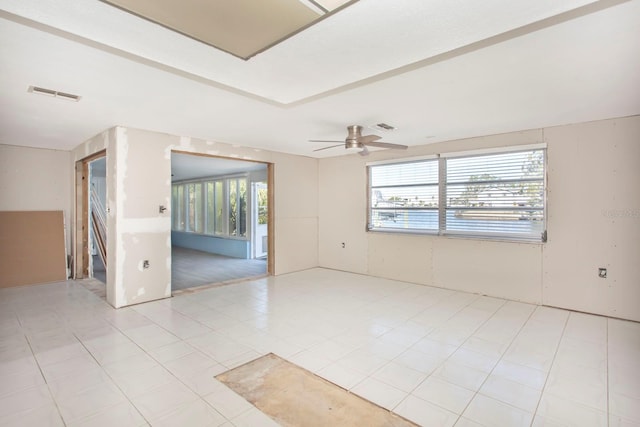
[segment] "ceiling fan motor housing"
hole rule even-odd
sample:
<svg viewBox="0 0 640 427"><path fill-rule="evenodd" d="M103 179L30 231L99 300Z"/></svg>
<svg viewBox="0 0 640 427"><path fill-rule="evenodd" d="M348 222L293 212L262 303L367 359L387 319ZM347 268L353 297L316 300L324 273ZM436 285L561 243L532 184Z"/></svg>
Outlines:
<svg viewBox="0 0 640 427"><path fill-rule="evenodd" d="M354 148L363 148L363 144L359 140L362 136L362 126L356 125L352 125L347 127L348 131L348 135L345 141L345 146L347 149Z"/></svg>

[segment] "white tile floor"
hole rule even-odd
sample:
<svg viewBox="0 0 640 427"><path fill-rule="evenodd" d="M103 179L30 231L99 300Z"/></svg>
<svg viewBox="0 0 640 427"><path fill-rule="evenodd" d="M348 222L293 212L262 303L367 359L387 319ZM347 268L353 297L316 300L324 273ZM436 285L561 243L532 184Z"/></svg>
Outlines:
<svg viewBox="0 0 640 427"><path fill-rule="evenodd" d="M116 310L76 282L0 289L0 426L219 426L268 426L276 423L213 378L217 374L271 351L417 423L432 426L640 426L640 324L632 322L316 268L304 272L226 286Z"/></svg>

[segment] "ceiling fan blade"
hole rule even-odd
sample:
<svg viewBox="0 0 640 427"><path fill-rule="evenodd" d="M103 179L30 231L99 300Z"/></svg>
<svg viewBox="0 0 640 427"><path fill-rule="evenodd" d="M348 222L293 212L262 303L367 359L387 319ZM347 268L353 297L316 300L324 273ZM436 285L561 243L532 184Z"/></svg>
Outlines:
<svg viewBox="0 0 640 427"><path fill-rule="evenodd" d="M313 150L313 152L321 151L324 150L341 146L345 146L342 143L338 145L334 145L325 147L318 149ZM321 140L320 142L322 142ZM332 142L331 140L330 142Z"/></svg>
<svg viewBox="0 0 640 427"><path fill-rule="evenodd" d="M364 144L368 144L367 143L376 141L380 139L381 139L381 137L376 135L365 135L367 136L362 136L357 139L358 141Z"/></svg>
<svg viewBox="0 0 640 427"><path fill-rule="evenodd" d="M398 144L389 143L381 142L366 142L368 143L362 143L364 144L371 147L388 148L393 149L407 149L408 147L409 146Z"/></svg>
<svg viewBox="0 0 640 427"><path fill-rule="evenodd" d="M336 140L309 140L309 142L322 142L339 143L344 143L344 141Z"/></svg>

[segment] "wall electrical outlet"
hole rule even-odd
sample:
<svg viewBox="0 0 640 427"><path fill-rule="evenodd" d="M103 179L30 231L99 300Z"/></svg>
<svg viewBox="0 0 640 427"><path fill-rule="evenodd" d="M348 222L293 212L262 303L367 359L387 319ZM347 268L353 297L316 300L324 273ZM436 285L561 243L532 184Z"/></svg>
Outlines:
<svg viewBox="0 0 640 427"><path fill-rule="evenodd" d="M148 269L150 266L150 264L148 260L144 260L142 265L143 269Z"/></svg>
<svg viewBox="0 0 640 427"><path fill-rule="evenodd" d="M605 268L598 268L598 276L601 278L607 278L607 269Z"/></svg>

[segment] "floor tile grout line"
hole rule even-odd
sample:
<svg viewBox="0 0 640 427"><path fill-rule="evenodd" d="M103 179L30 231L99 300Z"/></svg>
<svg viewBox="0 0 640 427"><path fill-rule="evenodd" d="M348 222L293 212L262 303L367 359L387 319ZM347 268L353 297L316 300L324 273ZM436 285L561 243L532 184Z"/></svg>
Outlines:
<svg viewBox="0 0 640 427"><path fill-rule="evenodd" d="M136 342L132 339L122 330L117 326L106 320L109 323L140 349L147 355L161 366L165 371L195 394L203 402L230 422L232 421L224 416L201 395L178 377L166 367L164 363L161 362L154 357ZM197 351L211 358L214 362L226 367L226 366L214 358L203 352L199 349L194 347L184 339L174 334L159 324L153 319L142 313L136 311L136 313L144 317L157 326L176 337L181 342L193 348ZM139 411L135 404L131 401L129 397L120 387L109 373L105 371L106 375L107 374L126 397L129 402ZM143 416L146 422L151 425L151 422L149 421ZM202 324L213 332L216 332L204 324ZM196 320L189 317L189 319L197 322ZM168 309L174 311L171 307Z"/></svg>
<svg viewBox="0 0 640 427"><path fill-rule="evenodd" d="M535 307L529 314L518 330L518 332L514 335L506 349L502 353L500 357L496 362L493 367L489 372L484 380L477 390L472 390L474 394L465 407L461 412L459 419L461 418L473 400L479 395L482 388L495 369L495 368L502 360L505 354L506 354L513 344L513 343L520 334L535 312L538 306ZM500 402L517 409L521 409L516 407L505 402L500 401ZM505 305L510 300L505 300Z"/></svg>
<svg viewBox="0 0 640 427"><path fill-rule="evenodd" d="M519 329L517 334L512 338L510 344L504 351L489 373L483 382L477 390L468 390L474 392L473 396L459 415L456 421L456 424L462 418L464 413L474 398L478 395L480 390L495 368L500 362L505 354L511 346L513 342L533 315L535 311L534 308ZM474 330L474 333L480 329L485 324L494 317L499 310L498 308L487 320ZM465 342L473 336L473 334L463 341L463 343L457 348L459 349L463 346ZM510 300L504 300L504 303L499 307L501 308L505 306ZM445 361L449 359L456 352L453 352L450 356L445 359ZM506 404L515 408L514 406L502 401L501 402ZM458 386L459 387L466 389L466 387ZM441 406L434 403L433 404L440 407Z"/></svg>
<svg viewBox="0 0 640 427"><path fill-rule="evenodd" d="M549 372L547 372L540 396L536 405L535 411L533 413L533 417L529 426L532 427L541 402L544 396L545 390L555 362L558 352L566 331L567 326L573 312L569 311L564 324L564 325L553 356L549 370Z"/></svg>
<svg viewBox="0 0 640 427"><path fill-rule="evenodd" d="M25 339L26 339L32 354L32 356L45 383L50 396L56 408L58 414L64 426L68 425L67 424L60 410L58 403L53 394L50 386L49 382L43 373L41 365L37 358L35 353L30 339L28 335L23 332ZM18 317L18 320L21 326L21 331L23 327Z"/></svg>
<svg viewBox="0 0 640 427"><path fill-rule="evenodd" d="M137 343L127 336L128 339L153 360L159 364L166 372L196 395L199 399L203 401L206 405L210 407L230 422L228 418L221 414L211 405L200 394L185 383L165 366L164 364L156 359ZM113 383L120 391L126 399L144 420L149 425L153 425L140 411L128 394L124 391L113 377L105 370L103 365L98 362L90 351L78 337L74 334L75 336L100 367L103 372L108 376ZM178 337L183 342L188 345L190 345L183 340ZM113 326L120 331L114 324ZM110 407L116 406L114 404ZM212 358L212 360L216 360Z"/></svg>
<svg viewBox="0 0 640 427"><path fill-rule="evenodd" d="M86 346L84 342L77 336L74 331L73 334L83 347L88 352L99 367L102 372L109 377L115 387L119 388L118 389L126 399L138 413L147 424L151 425L150 421L148 421L131 400L129 396L125 392L117 383L114 379L109 373L109 372L105 370L103 365L98 361L90 350ZM108 407L110 408L116 405L113 405Z"/></svg>
<svg viewBox="0 0 640 427"><path fill-rule="evenodd" d="M501 308L507 304L508 300L501 299L503 302L486 320L479 325L474 330L461 344L457 346L455 351L454 351L448 356L443 360L439 367L443 365L446 361L450 359L453 354L462 347L467 340L479 329L491 319ZM434 369L428 376L411 390L393 409L394 410L403 402L410 396L414 394L412 393L425 381L433 375ZM447 322L462 311L478 300L484 296L482 295L477 295L477 297L461 308L449 317L447 318L446 322ZM457 415L454 425L459 421L466 407L461 413ZM448 409L436 404L432 402L428 402L434 405L444 409L450 412L455 413Z"/></svg>
<svg viewBox="0 0 640 427"><path fill-rule="evenodd" d="M477 297L469 302L469 303L463 306L458 310L451 314L445 321L441 322L442 325L458 314L473 303L482 297L481 295L477 295ZM412 391L408 392L406 396L396 405L391 409L393 410L399 405L423 382L432 374L428 374L426 378L413 388ZM369 374L363 379L350 388L349 390L357 386L368 378L372 378L373 373ZM388 365L395 360L395 358L390 360L386 363L379 367L374 373L382 369ZM420 340L424 339L437 327L433 327L427 334L420 338ZM365 347L364 345L348 353L343 357ZM397 328L391 328L390 330L382 334L378 338L392 331ZM389 386L396 388L398 388L383 381L380 381ZM405 323L410 320L418 315L411 317L404 322ZM415 343L408 347L407 350L411 349ZM443 362L447 360L451 355L449 355ZM437 303L429 307L429 308L434 307ZM448 295L450 296L456 295L454 294ZM460 348L460 345L456 349Z"/></svg>

